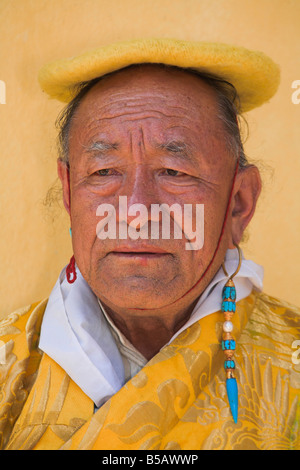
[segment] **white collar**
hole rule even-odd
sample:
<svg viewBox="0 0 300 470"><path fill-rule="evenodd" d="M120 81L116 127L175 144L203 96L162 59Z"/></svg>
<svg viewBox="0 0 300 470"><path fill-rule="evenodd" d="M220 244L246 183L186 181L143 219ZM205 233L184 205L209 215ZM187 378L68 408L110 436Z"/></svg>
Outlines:
<svg viewBox="0 0 300 470"><path fill-rule="evenodd" d="M107 323L101 311L96 297L93 293L77 268L77 281L73 284L69 284L66 279L64 267L50 295L42 323L39 348L47 354L65 370L72 379L95 403L99 407L122 387L124 383L124 371L122 359Z"/></svg>
<svg viewBox="0 0 300 470"><path fill-rule="evenodd" d="M121 356L106 320L98 304L98 301L76 266L77 272L77 279L74 284L69 284L66 279L65 268L61 272L49 298L42 323L39 348L47 354L64 369L71 378L94 402L98 408L124 385L124 369ZM188 321L173 337L170 342L185 329L198 320L220 309L222 290L226 277L221 268L200 297ZM240 271L234 279L237 290L237 301L249 295L253 289L262 290L263 268L251 261L243 259ZM237 257L236 250L228 250L225 259L227 272L231 273L236 269Z"/></svg>

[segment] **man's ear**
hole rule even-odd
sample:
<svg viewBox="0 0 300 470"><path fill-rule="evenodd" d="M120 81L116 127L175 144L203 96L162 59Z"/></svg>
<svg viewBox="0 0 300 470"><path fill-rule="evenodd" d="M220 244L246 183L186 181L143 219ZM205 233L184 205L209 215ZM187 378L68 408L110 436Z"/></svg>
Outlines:
<svg viewBox="0 0 300 470"><path fill-rule="evenodd" d="M236 180L232 204L231 220L232 226L231 225L232 240L232 244L231 248L234 248L234 243L238 244L241 240L244 232L254 214L257 202L261 191L262 184L258 168L254 164L239 171L237 175Z"/></svg>
<svg viewBox="0 0 300 470"><path fill-rule="evenodd" d="M68 165L62 161L58 159L57 164L57 169L58 175L62 185L63 195L63 199L64 205L69 215L70 215L70 186L69 169Z"/></svg>

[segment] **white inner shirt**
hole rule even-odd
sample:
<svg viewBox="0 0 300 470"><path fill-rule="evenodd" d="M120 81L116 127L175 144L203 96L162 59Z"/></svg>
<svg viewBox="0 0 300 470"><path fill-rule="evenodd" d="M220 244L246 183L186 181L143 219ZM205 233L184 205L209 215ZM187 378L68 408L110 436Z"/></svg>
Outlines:
<svg viewBox="0 0 300 470"><path fill-rule="evenodd" d="M121 332L112 321L109 317L102 304L99 298L98 300L99 304L103 314L110 328L110 330L115 341L122 358L123 363L124 367L124 377L125 383L133 377L145 366L148 361L131 343Z"/></svg>

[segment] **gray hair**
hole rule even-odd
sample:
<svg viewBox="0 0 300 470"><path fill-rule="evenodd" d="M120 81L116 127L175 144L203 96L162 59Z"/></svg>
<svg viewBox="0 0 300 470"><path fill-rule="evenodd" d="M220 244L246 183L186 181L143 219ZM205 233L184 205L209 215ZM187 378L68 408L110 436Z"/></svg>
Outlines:
<svg viewBox="0 0 300 470"><path fill-rule="evenodd" d="M239 168L240 170L250 166L244 151L241 135L241 119L245 120L241 115L238 95L234 86L230 83L216 76L194 70L160 64L156 64L162 67L169 69L175 69L190 73L195 75L214 89L217 96L219 110L218 117L222 122L226 133L228 150L237 160L239 157ZM77 94L73 99L63 110L57 118L56 125L59 131L58 138L58 147L59 159L69 166L69 134L73 118L83 98L95 84L107 76L120 72L116 71L99 78L84 82L78 85ZM137 67L137 65L133 65L126 68Z"/></svg>

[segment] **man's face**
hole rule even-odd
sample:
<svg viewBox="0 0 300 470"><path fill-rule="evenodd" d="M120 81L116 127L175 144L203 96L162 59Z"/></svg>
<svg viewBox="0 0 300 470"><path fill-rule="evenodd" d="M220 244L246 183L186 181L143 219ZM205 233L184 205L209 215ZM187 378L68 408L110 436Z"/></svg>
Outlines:
<svg viewBox="0 0 300 470"><path fill-rule="evenodd" d="M77 111L71 127L69 145L70 167L70 209L74 255L80 271L96 295L107 304L130 308L159 308L174 302L192 288L207 268L215 251L221 231L231 186L235 165L234 159L228 152L222 123L218 117L217 101L214 93L209 86L194 76L180 71L167 70L154 66L144 66L125 70L106 78L93 87L84 98ZM199 250L186 250L186 237L179 239L150 239L98 239L96 229L101 217L96 215L98 206L105 203L113 205L118 213L120 196L126 196L128 207L134 204L143 204L150 211L152 204L179 204L184 212L184 204L204 204L204 246ZM195 295L199 294L206 286L219 267L228 246L228 229L224 235L218 254L208 274L198 286Z"/></svg>

